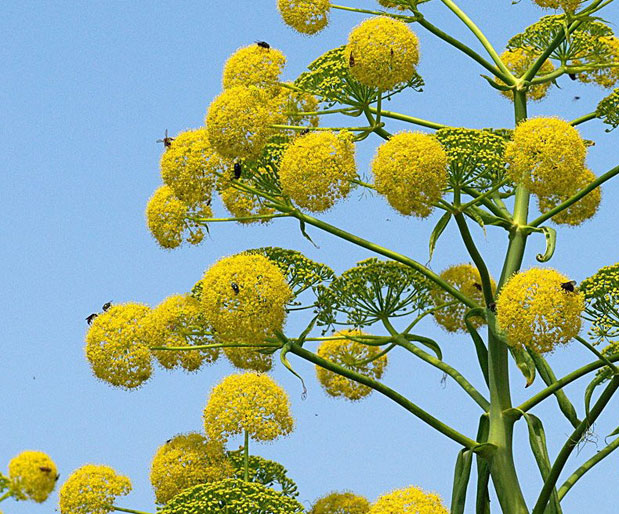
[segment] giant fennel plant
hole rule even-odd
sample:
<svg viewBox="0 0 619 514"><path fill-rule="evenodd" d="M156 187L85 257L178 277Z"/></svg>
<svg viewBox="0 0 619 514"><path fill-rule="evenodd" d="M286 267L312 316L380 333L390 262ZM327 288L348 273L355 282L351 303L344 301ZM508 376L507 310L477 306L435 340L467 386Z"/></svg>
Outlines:
<svg viewBox="0 0 619 514"><path fill-rule="evenodd" d="M154 360L163 368L196 371L223 355L243 373L230 376L213 388L204 411L204 431L175 435L158 449L152 461L151 480L161 513L304 513L295 485L281 465L249 453L249 441L272 441L294 429L286 392L267 375L276 357L303 382L289 361L290 354L316 365L316 377L328 395L358 401L375 391L459 445L450 502L414 486L385 493L373 503L349 491L333 492L315 502L311 514L463 514L466 505L479 514L501 511L510 514L561 514L561 500L586 472L619 447L619 429L608 435L608 444L572 473L567 460L619 388L619 264L606 266L579 284L544 264L553 257L558 227L582 224L596 213L601 200L600 186L619 173L619 166L598 175L584 163L592 142L584 140L576 127L593 119L608 125L608 133L619 124L619 89L613 89L594 111L569 122L558 117L527 118L527 102L540 101L563 76L611 89L619 82L619 41L599 13L614 0L533 0L542 8L556 10L510 39L504 52L498 52L471 18L452 0L438 0L474 34L485 53L479 53L435 25L424 13L425 0L379 0L375 10L336 5L329 0L277 0L283 21L304 35L320 33L337 10L364 16L343 45L320 56L293 83L279 80L287 58L264 41L241 48L228 59L223 72L223 91L209 106L204 126L166 138L161 163L162 184L146 207L148 227L163 249L202 242L214 222L267 223L283 217L298 221L300 235L310 240L309 226L375 253L340 275L296 251L271 247L251 249L215 262L189 293L170 296L154 309L139 303L112 305L92 319L86 338L86 356L96 377L114 386L133 390L151 378ZM420 91L424 81L415 69L421 56L415 30L425 30L467 55L483 72L487 85L513 101L514 127L478 130L451 126L384 109L384 101L407 90ZM430 255L448 223L455 223L471 261L453 265L438 274L419 261L334 226L316 217L347 197L353 188L364 188L379 194L401 215L422 218L442 212L429 240ZM468 434L461 433L382 381L384 371L400 349L451 376L480 410L479 426ZM60 488L60 511L64 514L142 511L116 506L116 497L130 491L130 481L107 466L88 464L73 472ZM43 453L27 451L10 461L8 476L0 475L0 497L44 501L56 485L56 465ZM428 315L447 331L468 334L487 387L481 391L442 358L440 344L416 330ZM531 451L541 472L541 485L535 497L524 499L513 454L513 433L516 422L527 424ZM548 454L544 424L530 410L552 396L573 428L556 457ZM500 277L493 279L471 232L470 224L504 232L509 241ZM582 345L590 351L591 362L558 379L544 357L569 343ZM512 404L508 366L511 358L530 385L538 375L547 386L519 405ZM363 181L355 163L355 144L373 135L381 142L371 163L372 182ZM547 244L536 268L521 269L529 237L542 236ZM568 384L589 379L581 414L563 390ZM300 334L285 333L286 318L302 310L312 318ZM320 123L327 115L364 120L331 128ZM390 119L423 128L392 134L387 130ZM217 193L231 217L213 217L212 199ZM228 437L242 434L245 444L238 450L227 449ZM541 215L531 220L528 207L534 199ZM500 505L491 509L489 488L493 488ZM467 496L469 481L476 480L476 494Z"/></svg>

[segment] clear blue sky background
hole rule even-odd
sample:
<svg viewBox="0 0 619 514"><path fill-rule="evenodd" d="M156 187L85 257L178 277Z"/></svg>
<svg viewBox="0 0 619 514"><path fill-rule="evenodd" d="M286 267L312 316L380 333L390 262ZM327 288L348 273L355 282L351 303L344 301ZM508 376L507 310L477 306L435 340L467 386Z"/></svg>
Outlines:
<svg viewBox="0 0 619 514"><path fill-rule="evenodd" d="M137 392L118 391L94 379L83 354L84 318L107 301L157 303L170 294L187 291L209 265L222 256L262 245L293 247L341 272L369 254L311 229L318 250L300 236L297 225L285 219L262 227L216 225L204 245L168 252L159 249L144 225L144 205L158 184L159 136L202 125L207 105L219 93L223 61L239 47L263 39L289 56L285 79L294 79L316 55L343 43L348 32L362 16L335 11L329 28L314 38L301 37L281 23L274 0L148 1L7 1L2 5L0 60L0 130L2 145L0 200L0 319L2 329L0 367L0 468L25 448L49 452L61 471L61 483L76 468L86 463L104 463L131 477L135 491L117 504L154 512L148 469L156 448L176 433L202 429L201 414L210 388L233 370L223 360L195 375L158 371L153 379ZM299 485L300 500L307 505L330 490L350 489L373 499L391 489L415 484L449 497L457 447L396 406L376 395L356 405L326 397L313 377L312 366L293 361L306 378L310 395L302 402L299 383L279 365L272 374L290 393L298 429L288 438L252 449L285 465ZM513 118L511 104L486 85L479 66L417 27L423 55L419 69L427 84L423 94L407 93L389 106L416 116L465 127L511 127ZM382 199L356 193L323 217L424 262L432 224L398 217ZM561 229L552 266L580 281L602 266L617 262L617 218L618 182L605 186L602 208L596 218L578 229ZM405 354L394 354L385 381L468 435L474 436L479 411L451 382L441 386L441 375ZM512 36L543 14L528 0L512 5L510 0L461 1L462 7L478 22L498 49ZM617 512L617 458L615 454L584 479L566 498L565 512ZM607 92L562 78L545 102L530 106L530 115L559 115L569 120L591 111ZM456 363L473 382L482 387L470 344L464 336L450 337L429 322L423 330L441 342L447 362ZM588 163L598 175L616 164L617 133L606 134L597 120L582 126L583 135L598 142L589 152ZM517 425L517 457L529 502L540 487L539 474L529 455L524 425ZM551 398L534 411L545 419L553 456L570 431ZM567 466L570 471L604 445L604 436L617 427L617 399L594 429L598 442L585 445ZM438 270L469 259L451 227L439 244L432 268ZM482 250L496 277L505 245L504 232L490 227L487 238L477 229ZM592 358L574 344L549 357L559 376ZM432 2L424 9L434 23L476 44L439 2ZM53 513L58 501L55 493L45 505L3 503L5 513ZM364 174L378 141L374 137L359 145L358 164ZM513 372L515 402L540 388L539 382L526 391L517 371ZM543 249L542 238L532 236L524 265L534 265L534 255ZM291 316L287 328L293 336L302 328L301 321ZM582 387L569 389L582 413ZM613 5L604 16L617 22L619 9ZM348 5L375 6L375 1L341 1ZM392 123L388 128L395 132L404 126Z"/></svg>

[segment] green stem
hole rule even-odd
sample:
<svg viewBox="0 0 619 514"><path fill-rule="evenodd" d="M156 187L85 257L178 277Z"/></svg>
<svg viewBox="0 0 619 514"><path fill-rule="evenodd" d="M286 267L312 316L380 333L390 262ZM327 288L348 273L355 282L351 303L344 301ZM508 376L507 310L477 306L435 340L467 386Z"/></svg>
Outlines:
<svg viewBox="0 0 619 514"><path fill-rule="evenodd" d="M575 339L589 350L601 360L605 362L608 367L612 370L613 374L619 375L619 369L604 355L600 352L592 345L584 339L576 335Z"/></svg>
<svg viewBox="0 0 619 514"><path fill-rule="evenodd" d="M192 345L176 347L172 346L168 347L164 346L157 346L149 347L150 350L163 351L190 351L211 349L220 348L254 348L258 349L265 348L280 348L282 344L274 344L265 343L257 344L249 343L245 344L241 343L230 344L222 343L212 343L214 344L200 345Z"/></svg>
<svg viewBox="0 0 619 514"><path fill-rule="evenodd" d="M610 382L587 416L572 433L560 451L553 465L541 491L532 514L543 514L551 494L555 487L560 474L573 450L578 444L582 437L590 428L602 412L616 391L619 387L619 376L615 376Z"/></svg>
<svg viewBox="0 0 619 514"><path fill-rule="evenodd" d="M383 384L375 380L344 367L322 358L317 355L294 343L290 347L290 351L300 357L321 367L359 383L365 385L389 398L435 429L461 445L469 449L474 449L478 443L445 424L425 411L405 397Z"/></svg>
<svg viewBox="0 0 619 514"><path fill-rule="evenodd" d="M347 108L330 109L315 111L294 111L284 112L283 115L296 116L317 116L330 114L341 113L345 114L349 112L359 112L359 108L355 107L345 107Z"/></svg>
<svg viewBox="0 0 619 514"><path fill-rule="evenodd" d="M373 128L372 126L368 127L313 127L290 125L277 124L273 124L268 127L275 129L301 131L309 130L310 131L345 131L362 132L370 130Z"/></svg>
<svg viewBox="0 0 619 514"><path fill-rule="evenodd" d="M459 207L459 210L463 212L467 210L470 207L484 201L493 195L502 187L510 182L509 179L505 179L497 184L491 189L483 193L478 192L474 199ZM496 211L501 214L506 215L500 209ZM463 190L465 193L469 194L467 191Z"/></svg>
<svg viewBox="0 0 619 514"><path fill-rule="evenodd" d="M244 445L243 449L244 471L244 481L247 482L249 481L249 435L246 429L244 432Z"/></svg>
<svg viewBox="0 0 619 514"><path fill-rule="evenodd" d="M381 115L388 118L404 121L421 126L433 129L437 129L450 128L449 126L434 122L391 111L381 110ZM368 107L369 111L374 114L377 114L377 109L373 107Z"/></svg>
<svg viewBox="0 0 619 514"><path fill-rule="evenodd" d="M369 14L379 16L386 16L401 20L410 23L416 21L416 17L404 15L400 15L386 12L358 8L354 8L340 5L331 4L330 8L346 11L359 13L364 14Z"/></svg>
<svg viewBox="0 0 619 514"><path fill-rule="evenodd" d="M597 118L597 112L593 112L588 114L587 114L573 120L569 123L573 126L576 126L591 120Z"/></svg>
<svg viewBox="0 0 619 514"><path fill-rule="evenodd" d="M508 84L513 85L515 81L515 79L509 69L505 66L500 57L481 30L476 25L452 0L441 0L443 4L445 4L469 29L476 37L488 53L501 72L512 79Z"/></svg>
<svg viewBox="0 0 619 514"><path fill-rule="evenodd" d="M362 109L370 125L371 132L375 133L387 141L391 138L391 134L381 127L385 124L382 124L376 121L372 114L369 107L367 106Z"/></svg>
<svg viewBox="0 0 619 514"><path fill-rule="evenodd" d="M558 497L560 501L582 476L616 449L619 448L619 437L609 444L603 449L599 451L576 470L561 486L558 491Z"/></svg>
<svg viewBox="0 0 619 514"><path fill-rule="evenodd" d="M618 165L602 175L592 182L586 187L571 197L570 198L536 219L530 223L530 226L535 227L540 225L557 214L571 206L599 186L610 179L619 174L619 165Z"/></svg>
<svg viewBox="0 0 619 514"><path fill-rule="evenodd" d="M112 505L113 510L122 512L126 512L132 514L152 514L147 512L133 509L124 508L120 507L114 505L113 507Z"/></svg>
<svg viewBox="0 0 619 514"><path fill-rule="evenodd" d="M425 276L451 295L466 305L470 308L475 308L480 307L476 303L457 289L442 279L435 273L415 260L371 242L301 212L293 207L279 204L278 209L288 213L292 216L304 222L371 251L411 267Z"/></svg>
<svg viewBox="0 0 619 514"><path fill-rule="evenodd" d="M492 212L496 216L508 220L511 216L509 212L505 209L501 207L496 205L491 201L487 198L482 198L483 194L471 187L467 186L462 186L462 191L475 199L481 198L481 203ZM467 206L473 206L472 202L468 202Z"/></svg>
<svg viewBox="0 0 619 514"><path fill-rule="evenodd" d="M272 214L270 215L266 215L244 216L240 217L218 218L191 217L191 220L200 223L225 222L240 221L268 220L269 219L284 217L289 216L285 214Z"/></svg>
<svg viewBox="0 0 619 514"><path fill-rule="evenodd" d="M7 499L12 496L12 492L11 491L7 491L6 493L1 496L0 497L0 502L1 502Z"/></svg>

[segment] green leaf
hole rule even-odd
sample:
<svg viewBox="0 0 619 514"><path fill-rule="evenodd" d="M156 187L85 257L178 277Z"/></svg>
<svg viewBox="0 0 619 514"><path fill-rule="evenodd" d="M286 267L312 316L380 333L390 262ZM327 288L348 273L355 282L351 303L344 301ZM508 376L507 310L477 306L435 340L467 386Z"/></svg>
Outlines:
<svg viewBox="0 0 619 514"><path fill-rule="evenodd" d="M420 337L413 339L417 342L425 346L434 352L436 356L439 360L442 360L442 351L439 345L434 340L427 338Z"/></svg>
<svg viewBox="0 0 619 514"><path fill-rule="evenodd" d="M464 514L467 491L471 470L473 453L471 450L463 449L458 454L456 465L454 471L454 480L452 489L451 510L450 509L451 514Z"/></svg>
<svg viewBox="0 0 619 514"><path fill-rule="evenodd" d="M545 433L541 420L537 417L525 412L524 416L527 423L529 434L529 443L541 474L543 480L546 480L551 470L551 465L547 448ZM544 514L562 514L557 492L555 487L549 503Z"/></svg>
<svg viewBox="0 0 619 514"><path fill-rule="evenodd" d="M433 230L430 236L429 245L429 257L428 264L432 259L433 255L437 241L444 231L448 224L452 216L450 212L446 212L439 220Z"/></svg>
<svg viewBox="0 0 619 514"><path fill-rule="evenodd" d="M304 221L303 220L299 220L300 226L300 230L302 234L315 248L319 249L319 247L311 238L307 233L306 230L306 225Z"/></svg>
<svg viewBox="0 0 619 514"><path fill-rule="evenodd" d="M537 261L541 262L545 262L549 261L552 257L555 251L556 245L556 230L552 228L548 227L541 227L542 232L544 233L546 244L546 248L544 253L536 256Z"/></svg>
<svg viewBox="0 0 619 514"><path fill-rule="evenodd" d="M619 435L619 427L617 427L614 431L607 435L607 439L609 437L613 437Z"/></svg>
<svg viewBox="0 0 619 514"><path fill-rule="evenodd" d="M526 383L525 387L529 387L534 382L536 375L536 367L534 362L530 355L524 350L520 348L510 346L509 349L512 356L517 366L525 377Z"/></svg>

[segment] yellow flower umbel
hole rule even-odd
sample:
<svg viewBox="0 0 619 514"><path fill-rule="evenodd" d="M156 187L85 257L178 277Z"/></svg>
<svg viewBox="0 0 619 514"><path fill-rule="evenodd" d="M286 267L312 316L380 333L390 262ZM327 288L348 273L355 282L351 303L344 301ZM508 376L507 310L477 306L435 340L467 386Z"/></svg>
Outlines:
<svg viewBox="0 0 619 514"><path fill-rule="evenodd" d="M439 495L432 493L427 493L421 489L413 486L407 488L395 490L379 497L370 509L369 514L449 514L448 510L444 505Z"/></svg>
<svg viewBox="0 0 619 514"><path fill-rule="evenodd" d="M518 183L523 185L532 192L540 196L545 196L553 194L564 194L572 189L575 182L583 170L586 151L585 145L577 130L567 122L556 118L533 118L519 124L515 129L513 139L507 144L505 156L509 165L508 172L511 179Z"/></svg>
<svg viewBox="0 0 619 514"><path fill-rule="evenodd" d="M222 173L232 164L221 157L213 148L208 140L207 129L204 127L199 129L186 131L177 135L163 154L160 163L161 175L164 183L171 188L174 195L184 203L189 205L209 201L216 182L217 173Z"/></svg>
<svg viewBox="0 0 619 514"><path fill-rule="evenodd" d="M328 23L328 17L331 5L331 0L278 0L278 8L285 23L301 33L309 35L312 35L324 29Z"/></svg>
<svg viewBox="0 0 619 514"><path fill-rule="evenodd" d="M394 8L400 10L405 10L408 8L404 6L396 3L396 2L389 0L378 0L378 3L384 7L390 8Z"/></svg>
<svg viewBox="0 0 619 514"><path fill-rule="evenodd" d="M348 59L351 74L362 84L383 90L389 90L400 84L408 82L415 75L415 68L419 61L418 38L405 23L386 16L381 16L368 19L353 29L349 36L345 54Z"/></svg>
<svg viewBox="0 0 619 514"><path fill-rule="evenodd" d="M234 159L251 159L258 156L272 133L270 126L274 121L273 106L273 101L265 91L255 87L234 86L225 90L210 104L206 117L206 123L209 140L213 146L222 156Z"/></svg>
<svg viewBox="0 0 619 514"><path fill-rule="evenodd" d="M378 357L382 350L380 346L371 346L363 344L352 339L336 339L323 341L317 350L318 356L339 365L373 379L381 379L387 364L387 355ZM344 397L353 401L359 400L367 396L372 392L371 388L335 373L317 365L316 370L317 377L327 394L334 397ZM355 337L365 335L359 330L344 330L333 334L333 337Z"/></svg>
<svg viewBox="0 0 619 514"><path fill-rule="evenodd" d="M118 474L109 466L87 464L74 471L60 489L59 496L59 506L62 514L106 514L115 510L113 504L117 496L128 494L132 489L130 478Z"/></svg>
<svg viewBox="0 0 619 514"><path fill-rule="evenodd" d="M143 321L145 343L150 347L189 347L193 345L205 345L213 342L206 336L189 336L192 329L206 329L200 302L196 299L189 295L174 295L167 298L147 315ZM171 369L180 366L187 371L197 371L205 362L212 363L218 358L219 350L215 348L202 350L181 350L177 351L165 350L151 350L153 354L161 366L167 369Z"/></svg>
<svg viewBox="0 0 619 514"><path fill-rule="evenodd" d="M258 197L241 190L234 187L230 187L223 189L220 193L221 199L225 207L232 216L239 218L255 216L265 216L274 213L273 209L265 206ZM268 222L268 220L252 219L238 221L241 223Z"/></svg>
<svg viewBox="0 0 619 514"><path fill-rule="evenodd" d="M562 9L567 12L574 12L579 6L582 2L582 0L533 0L537 5L543 8L554 9Z"/></svg>
<svg viewBox="0 0 619 514"><path fill-rule="evenodd" d="M552 221L557 224L565 225L576 226L593 217L596 213L601 202L601 188L597 187L580 200L553 217ZM551 210L568 199L572 195L588 186L596 178L593 172L585 168L579 177L573 185L574 189L569 194L561 195L554 194L538 197L538 204L540 212L545 213Z"/></svg>
<svg viewBox="0 0 619 514"><path fill-rule="evenodd" d="M213 214L211 208L206 201L191 207L176 197L172 189L165 184L157 189L147 204L146 212L147 224L153 236L162 248L172 249L181 245L184 240L194 245L200 244L204 237L204 233L202 227L190 219L191 215L206 218L210 218Z"/></svg>
<svg viewBox="0 0 619 514"><path fill-rule="evenodd" d="M479 271L472 264L458 264L445 269L440 275L442 279L476 302L481 306L485 305ZM457 300L441 288L436 287L431 293L436 306L451 303L454 304L434 312L435 321L449 332L463 332L467 330L464 317L470 308ZM476 328L485 323L483 319L477 316L470 317L470 323ZM496 286L495 282L491 279L493 293Z"/></svg>
<svg viewBox="0 0 619 514"><path fill-rule="evenodd" d="M319 103L318 99L312 94L298 91L293 91L284 87L276 99L276 104L278 112L278 116L277 123L295 126L317 127L319 124L319 115L306 115L300 114L306 112L314 112L318 111ZM288 131L293 135L298 135L298 131Z"/></svg>
<svg viewBox="0 0 619 514"><path fill-rule="evenodd" d="M388 141L379 147L371 165L375 180L376 191L385 196L390 205L403 215L414 215L421 218L427 217L433 211L433 204L441 198L443 189L447 184L447 170L448 158L440 143L433 137L422 133L402 132L395 135Z"/></svg>
<svg viewBox="0 0 619 514"><path fill-rule="evenodd" d="M223 350L226 357L234 367L244 370L250 370L260 372L266 372L271 370L273 363L273 356L268 354L261 353L252 348L246 347L224 347Z"/></svg>
<svg viewBox="0 0 619 514"><path fill-rule="evenodd" d="M214 440L227 440L228 436L246 433L255 441L271 441L292 431L294 423L290 413L290 404L286 392L269 376L250 372L242 374L234 374L227 377L219 384L212 389L208 402L204 410L204 421L206 433Z"/></svg>
<svg viewBox="0 0 619 514"><path fill-rule="evenodd" d="M9 461L8 470L10 482L10 488L16 499L23 500L30 500L40 503L44 502L54 489L58 476L56 465L47 454L39 451L24 451Z"/></svg>
<svg viewBox="0 0 619 514"><path fill-rule="evenodd" d="M96 377L112 385L130 389L137 388L150 378L152 371L152 356L147 344L144 331L144 319L151 310L145 305L134 303L128 303L113 306L95 318L92 323L86 336L86 356Z"/></svg>
<svg viewBox="0 0 619 514"><path fill-rule="evenodd" d="M580 292L570 290L569 279L555 270L533 268L529 270L513 275L502 288L496 303L497 319L500 328L506 335L509 344L518 347L526 347L538 353L553 351L558 345L567 343L581 331L581 314L584 309L584 295Z"/></svg>
<svg viewBox="0 0 619 514"><path fill-rule="evenodd" d="M517 77L521 77L537 59L538 57L530 48L515 48L504 52L500 57L503 62L510 71ZM545 97L552 82L547 82L529 87L527 94L527 98L531 100L538 101ZM542 75L552 72L555 68L550 60L546 60L543 64L538 73ZM499 91L506 97L513 101L514 97L512 91ZM500 79L498 84L505 85Z"/></svg>
<svg viewBox="0 0 619 514"><path fill-rule="evenodd" d="M370 509L370 504L368 500L362 496L356 495L351 492L345 492L341 493L331 493L317 500L308 514L367 514Z"/></svg>
<svg viewBox="0 0 619 514"><path fill-rule="evenodd" d="M286 316L285 305L293 296L284 276L278 267L266 257L259 255L240 254L222 259L207 270L202 280L202 308L206 319L216 333L216 338L224 343L246 343L259 345L276 330L281 330Z"/></svg>
<svg viewBox="0 0 619 514"><path fill-rule="evenodd" d="M345 197L349 193L351 186L350 182L356 177L355 148L349 133L337 133L329 131L322 131L305 135L298 138L288 147L282 158L279 173L283 192L287 195L299 206L314 212L321 212L330 208L339 200Z"/></svg>
<svg viewBox="0 0 619 514"><path fill-rule="evenodd" d="M178 435L158 448L151 465L150 479L155 495L157 504L165 504L173 497L182 491L196 485L214 481L222 480L231 476L233 472L233 468L229 460L225 457L223 445L220 441L213 441L198 433L191 433Z"/></svg>
<svg viewBox="0 0 619 514"><path fill-rule="evenodd" d="M577 79L585 83L589 83L593 82L605 88L612 88L619 80L619 67L616 67L619 62L619 38L612 36L601 36L598 41L603 43L607 46L610 57L608 64L614 63L615 67L605 67L603 66L598 69L577 73Z"/></svg>
<svg viewBox="0 0 619 514"><path fill-rule="evenodd" d="M272 48L265 48L257 44L253 44L239 49L229 57L225 64L223 74L223 88L228 89L237 86L254 86L277 93L279 89L278 82L286 62L286 58L279 50Z"/></svg>

